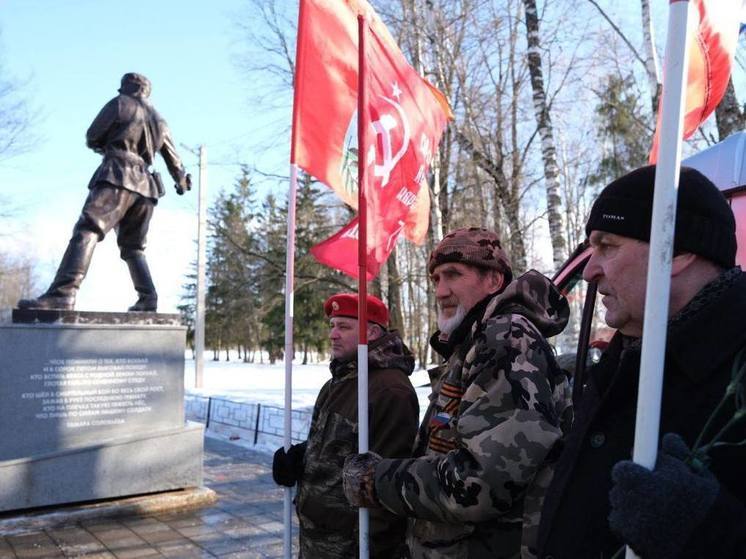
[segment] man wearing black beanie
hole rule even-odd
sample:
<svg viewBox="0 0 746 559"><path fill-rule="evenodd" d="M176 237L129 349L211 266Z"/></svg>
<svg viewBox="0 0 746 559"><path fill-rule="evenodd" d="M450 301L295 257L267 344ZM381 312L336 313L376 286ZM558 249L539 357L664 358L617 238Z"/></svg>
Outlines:
<svg viewBox="0 0 746 559"><path fill-rule="evenodd" d="M585 229L593 251L584 271L584 280L596 282L606 310L606 323L617 330L600 362L591 369L572 430L568 436L543 506L537 555L546 558L610 558L626 543L644 558L707 557L746 557L746 380L739 370L746 365L746 276L736 264L736 222L726 199L706 177L692 168L681 168L676 216L660 430L662 443L653 472L631 462L634 433L655 171L654 165L635 170L608 185L594 203Z"/></svg>

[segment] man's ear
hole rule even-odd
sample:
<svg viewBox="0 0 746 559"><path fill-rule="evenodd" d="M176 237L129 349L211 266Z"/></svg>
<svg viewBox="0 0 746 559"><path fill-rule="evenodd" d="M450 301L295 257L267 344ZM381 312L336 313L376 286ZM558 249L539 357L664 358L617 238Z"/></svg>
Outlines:
<svg viewBox="0 0 746 559"><path fill-rule="evenodd" d="M505 281L505 275L501 272L494 270L491 275L492 279L493 287L490 291L495 292L499 291L503 288Z"/></svg>
<svg viewBox="0 0 746 559"><path fill-rule="evenodd" d="M377 324L372 323L374 322L369 322L368 325L368 340L372 342L374 340L380 336L380 329Z"/></svg>
<svg viewBox="0 0 746 559"><path fill-rule="evenodd" d="M686 270L697 260L698 256L693 253L685 252L678 255L674 256L672 260L671 274L672 278L677 276Z"/></svg>
<svg viewBox="0 0 746 559"><path fill-rule="evenodd" d="M372 341L379 338L383 335L383 331L381 327L377 324L368 322L368 340Z"/></svg>

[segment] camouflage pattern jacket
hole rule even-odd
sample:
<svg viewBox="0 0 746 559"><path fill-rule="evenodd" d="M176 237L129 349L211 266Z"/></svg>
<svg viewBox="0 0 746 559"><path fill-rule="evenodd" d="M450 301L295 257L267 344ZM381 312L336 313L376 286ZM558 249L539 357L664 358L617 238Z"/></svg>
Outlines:
<svg viewBox="0 0 746 559"><path fill-rule="evenodd" d="M433 391L430 405L418 435L413 459L384 459L375 469L375 485L378 498L388 510L411 518L407 536L410 557L436 559L512 558L520 556L523 520L532 531L537 522L543 493L550 479L545 465L553 460L552 450L571 420L571 394L566 376L557 365L545 336L557 335L565 327L569 314L568 303L548 280L533 270L508 285L501 293L490 296L475 306L445 344L438 343L436 334L431 343L448 361L431 374Z"/></svg>
<svg viewBox="0 0 746 559"><path fill-rule="evenodd" d="M346 456L357 453L358 445L357 393L357 360L342 362L333 359L331 364L332 378L322 387L315 405L305 453L303 474L299 483L296 504L300 525L300 557L307 559L350 559L358 556L358 509L350 506L345 497L342 485L342 469ZM386 457L398 458L410 456L417 429L419 408L416 394L408 377L414 369L414 358L396 332L389 332L369 344L369 392L370 450ZM371 558L390 559L395 556L395 549L403 545L406 521L384 510L371 511Z"/></svg>

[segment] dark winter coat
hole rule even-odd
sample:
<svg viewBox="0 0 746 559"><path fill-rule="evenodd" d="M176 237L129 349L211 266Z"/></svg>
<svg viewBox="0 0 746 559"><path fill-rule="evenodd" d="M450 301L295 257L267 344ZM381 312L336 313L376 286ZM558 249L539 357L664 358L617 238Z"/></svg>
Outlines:
<svg viewBox="0 0 746 559"><path fill-rule="evenodd" d="M610 531L607 520L609 509L608 493L612 486L610 471L619 460L630 459L633 447L641 342L617 334L597 366L592 367L572 431L568 437L543 507L539 533L539 555L544 558L609 559L623 543ZM691 447L723 394L730 379L734 355L746 345L746 276L736 267L708 285L669 323L663 391L660 434L678 432ZM723 446L712 451L710 468L721 484L721 492L703 524L689 537L681 557L726 559L746 556L746 446ZM726 434L726 439L733 442L746 440L746 420ZM716 422L715 433L734 412L732 402Z"/></svg>
<svg viewBox="0 0 746 559"><path fill-rule="evenodd" d="M414 460L384 460L376 466L376 490L382 505L400 515L412 517L406 541L410 556L416 559L506 559L520 556L523 524L538 521L539 504L546 488L537 477L547 464L550 452L571 420L570 393L567 378L556 363L546 337L561 332L568 320L568 304L547 278L532 270L508 285L502 293L491 295L472 309L445 344L433 340L435 348L448 360L433 376L431 403L420 430Z"/></svg>
<svg viewBox="0 0 746 559"><path fill-rule="evenodd" d="M345 498L342 485L342 467L347 456L357 453L358 445L357 383L357 360L345 362L335 360L331 362L332 378L322 387L315 405L305 454L303 474L298 486L296 502L300 525L300 557L307 559L345 559L358 557L358 509L350 506ZM410 455L418 424L419 408L416 394L408 377L413 370L415 360L396 332L390 332L369 344L369 449L385 457L405 457ZM371 558L388 559L394 556L394 550L403 544L406 521L380 509L370 511L371 525Z"/></svg>

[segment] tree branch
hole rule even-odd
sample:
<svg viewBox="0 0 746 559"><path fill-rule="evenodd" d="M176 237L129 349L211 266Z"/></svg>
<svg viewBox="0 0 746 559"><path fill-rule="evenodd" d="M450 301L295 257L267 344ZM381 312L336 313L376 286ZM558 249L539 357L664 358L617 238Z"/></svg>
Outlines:
<svg viewBox="0 0 746 559"><path fill-rule="evenodd" d="M626 37L619 27L615 24L598 4L595 0L588 0L592 5L596 7L599 12L602 16L609 24L612 28L624 42L632 52L633 54L644 67L646 67L646 63L634 47Z"/></svg>

